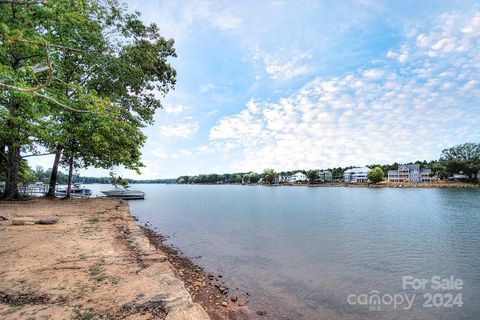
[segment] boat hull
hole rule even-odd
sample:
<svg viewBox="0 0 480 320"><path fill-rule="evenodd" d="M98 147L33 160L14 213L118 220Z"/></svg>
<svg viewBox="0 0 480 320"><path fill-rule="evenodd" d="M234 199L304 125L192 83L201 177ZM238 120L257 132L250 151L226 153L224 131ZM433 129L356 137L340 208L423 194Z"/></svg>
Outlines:
<svg viewBox="0 0 480 320"><path fill-rule="evenodd" d="M121 191L114 190L110 191L100 191L105 195L110 198L114 198L126 200L131 200L144 199L145 194L143 192L139 191L127 190L129 191Z"/></svg>

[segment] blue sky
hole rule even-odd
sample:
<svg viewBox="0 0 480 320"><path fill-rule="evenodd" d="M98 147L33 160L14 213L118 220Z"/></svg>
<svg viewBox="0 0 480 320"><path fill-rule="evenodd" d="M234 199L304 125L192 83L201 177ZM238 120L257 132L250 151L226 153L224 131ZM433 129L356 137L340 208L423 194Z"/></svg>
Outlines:
<svg viewBox="0 0 480 320"><path fill-rule="evenodd" d="M155 178L176 177L180 175L217 172L260 171L270 166L278 170L318 168L437 159L442 149L462 142L478 142L480 137L480 6L477 1L225 1L153 1L129 1L129 10L139 10L145 22L156 22L166 37L175 39L178 58L172 61L178 72L177 87L164 100L164 109L157 112L155 125L145 129L148 141L143 149L144 168L141 176L119 169L123 175L134 178ZM108 171L90 169L80 172L85 175L106 175ZM31 164L50 166L51 158L31 160Z"/></svg>

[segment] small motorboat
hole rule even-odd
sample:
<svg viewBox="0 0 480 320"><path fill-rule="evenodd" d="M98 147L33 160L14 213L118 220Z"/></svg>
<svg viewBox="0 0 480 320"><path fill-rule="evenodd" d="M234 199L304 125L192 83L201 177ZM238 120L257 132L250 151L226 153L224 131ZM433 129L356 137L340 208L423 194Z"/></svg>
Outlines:
<svg viewBox="0 0 480 320"><path fill-rule="evenodd" d="M116 187L114 190L100 191L108 197L112 198L116 198L126 200L144 199L145 193L141 191L135 190L129 190L127 185L124 189Z"/></svg>
<svg viewBox="0 0 480 320"><path fill-rule="evenodd" d="M72 185L70 192L70 196L76 198L83 198L92 196L92 190L84 187L77 183L76 183ZM65 197L67 192L67 186L62 186L57 189L55 193L57 197Z"/></svg>

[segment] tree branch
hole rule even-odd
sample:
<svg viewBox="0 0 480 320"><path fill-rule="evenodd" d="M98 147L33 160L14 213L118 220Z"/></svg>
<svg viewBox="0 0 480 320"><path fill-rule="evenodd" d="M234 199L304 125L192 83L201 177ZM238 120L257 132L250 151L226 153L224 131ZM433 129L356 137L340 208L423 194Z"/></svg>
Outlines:
<svg viewBox="0 0 480 320"><path fill-rule="evenodd" d="M67 109L71 111L83 113L94 113L93 111L87 110L82 110L73 108L64 104L49 96L41 94L35 91L31 91L31 88L24 88L13 86L3 83L0 82L0 87L4 87L10 90L21 92L30 93L36 96L47 100L63 108Z"/></svg>
<svg viewBox="0 0 480 320"><path fill-rule="evenodd" d="M8 165L10 165L10 161L8 157L7 157L5 153L1 152L0 153L3 157L4 157L7 162Z"/></svg>
<svg viewBox="0 0 480 320"><path fill-rule="evenodd" d="M22 156L22 158L35 157L39 156L43 156L48 155L55 154L55 152L51 152L47 153L39 154L34 154L26 155Z"/></svg>
<svg viewBox="0 0 480 320"><path fill-rule="evenodd" d="M46 4L49 2L46 0L0 0L0 4L16 4L20 5L29 4Z"/></svg>
<svg viewBox="0 0 480 320"><path fill-rule="evenodd" d="M68 47L60 45L51 44L45 41L33 40L20 39L8 36L3 36L3 40L6 41L17 42L26 44L35 45L46 46L46 47L64 51L86 52L88 51L86 50L76 48Z"/></svg>

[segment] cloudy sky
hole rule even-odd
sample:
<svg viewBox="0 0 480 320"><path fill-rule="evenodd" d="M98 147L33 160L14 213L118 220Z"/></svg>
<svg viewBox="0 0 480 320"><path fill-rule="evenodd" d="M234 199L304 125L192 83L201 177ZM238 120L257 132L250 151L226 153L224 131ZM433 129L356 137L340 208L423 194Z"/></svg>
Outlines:
<svg viewBox="0 0 480 320"><path fill-rule="evenodd" d="M172 61L178 72L177 87L164 99L164 109L157 112L155 125L144 130L149 139L143 150L144 167L140 178L163 178L181 175L216 172L261 171L269 166L278 169L302 169L437 159L442 149L459 143L480 141L480 6L478 1L284 1L280 0L262 1L135 1L129 2L129 10L139 10L145 22L156 22L166 37L175 39L178 58ZM47 157L30 162L50 166L51 159ZM105 175L106 171L90 169L83 175ZM128 177L139 178L136 174L125 172Z"/></svg>

